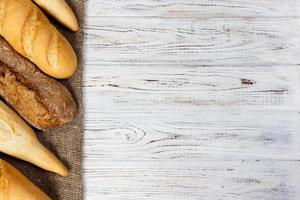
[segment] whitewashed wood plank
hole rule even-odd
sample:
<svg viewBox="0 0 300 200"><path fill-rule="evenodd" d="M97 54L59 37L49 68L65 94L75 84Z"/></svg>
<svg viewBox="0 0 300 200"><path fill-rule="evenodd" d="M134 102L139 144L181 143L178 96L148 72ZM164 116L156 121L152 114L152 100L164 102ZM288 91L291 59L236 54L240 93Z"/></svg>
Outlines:
<svg viewBox="0 0 300 200"><path fill-rule="evenodd" d="M85 170L86 175L86 198L90 200L104 199L117 200L126 200L157 199L161 200L172 199L180 200L184 199L195 200L222 200L226 199L235 200L252 200L256 199L271 200L297 200L300 198L298 187L300 183L299 170L299 161L283 160L273 160L255 159L247 157L234 157L230 158L223 156L213 156L205 155L201 158L195 159L185 159L181 161L175 160L156 160L148 161L116 159L111 161L103 161L98 157L90 157L86 158L86 164L89 170Z"/></svg>
<svg viewBox="0 0 300 200"><path fill-rule="evenodd" d="M159 112L164 112L168 113L174 111L183 110L189 107L204 110L211 110L242 108L245 110L261 110L274 108L284 110L300 110L300 72L298 66L234 66L208 66L210 67L180 65L172 66L165 65L160 67L153 65L136 66L124 65L121 61L119 64L109 65L99 63L99 65L90 64L86 65L86 80L84 84L85 89L89 94L87 101L94 102L101 99L101 104L98 105L88 104L93 109L101 109L101 112L109 112L112 108L118 110L139 111L144 112L147 107L155 108Z"/></svg>
<svg viewBox="0 0 300 200"><path fill-rule="evenodd" d="M228 0L155 0L109 0L111 1L103 0L90 0L88 4L88 9L87 16L94 16L112 17L119 16L140 16L163 17L274 17L299 16L300 6L299 1L295 0L234 0L236 1Z"/></svg>
<svg viewBox="0 0 300 200"><path fill-rule="evenodd" d="M89 114L86 117L86 141L91 148L86 151L90 156L101 156L101 160L120 159L137 159L141 160L170 159L196 157L200 157L204 154L215 154L249 156L260 158L273 159L287 159L300 160L300 140L299 131L300 117L299 112L262 111L258 112L239 110L207 111L187 106L185 110L182 109L171 112L159 112L153 107L144 106L144 112L112 109L110 112L101 112L101 109L97 109L89 110ZM133 103L131 107L135 107Z"/></svg>
<svg viewBox="0 0 300 200"><path fill-rule="evenodd" d="M98 18L90 17L86 26L86 51L89 56L87 63L99 64L106 63L114 65L126 64L145 65L143 64L172 65L187 65L191 64L206 65L295 65L300 63L300 41L298 34L300 31L300 19L289 18L283 19L160 19L138 18Z"/></svg>

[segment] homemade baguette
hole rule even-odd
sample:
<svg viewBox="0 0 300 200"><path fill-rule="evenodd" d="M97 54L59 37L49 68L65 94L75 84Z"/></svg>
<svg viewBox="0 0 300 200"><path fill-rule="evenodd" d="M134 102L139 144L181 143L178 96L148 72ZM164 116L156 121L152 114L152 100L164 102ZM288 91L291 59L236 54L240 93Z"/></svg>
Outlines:
<svg viewBox="0 0 300 200"><path fill-rule="evenodd" d="M62 79L72 76L77 67L77 59L74 51L72 47L65 37L52 25L40 9L30 0L0 0L0 33L11 45L19 53L29 59L39 67L42 71L51 76Z"/></svg>
<svg viewBox="0 0 300 200"><path fill-rule="evenodd" d="M4 153L20 159L31 163L43 169L57 173L63 176L67 176L68 172L67 168L58 160L56 156L52 153L39 142L33 130L12 110L2 102L0 100L0 151Z"/></svg>
<svg viewBox="0 0 300 200"><path fill-rule="evenodd" d="M13 166L3 160L0 160L0 199L3 200L50 200L52 199L48 196L35 185Z"/></svg>
<svg viewBox="0 0 300 200"><path fill-rule="evenodd" d="M73 31L78 31L79 25L78 27L78 22L73 11L72 10L66 2L65 0L34 0L39 6L56 19L61 23Z"/></svg>
<svg viewBox="0 0 300 200"><path fill-rule="evenodd" d="M0 35L0 95L28 122L33 126L39 129L44 129L58 127L72 120L76 112L76 105L69 91L59 82L41 72L35 65L12 49L12 48Z"/></svg>

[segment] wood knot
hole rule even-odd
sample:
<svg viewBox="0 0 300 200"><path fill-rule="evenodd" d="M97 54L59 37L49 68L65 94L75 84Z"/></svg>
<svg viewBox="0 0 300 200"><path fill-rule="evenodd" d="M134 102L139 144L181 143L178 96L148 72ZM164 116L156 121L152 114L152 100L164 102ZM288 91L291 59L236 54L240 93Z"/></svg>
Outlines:
<svg viewBox="0 0 300 200"><path fill-rule="evenodd" d="M124 133L125 140L127 143L134 144L142 140L146 134L146 132L141 129L138 128L133 126L131 126L125 129L127 130L125 134Z"/></svg>
<svg viewBox="0 0 300 200"><path fill-rule="evenodd" d="M247 79L241 79L241 84L246 85L253 85L255 82L253 80Z"/></svg>

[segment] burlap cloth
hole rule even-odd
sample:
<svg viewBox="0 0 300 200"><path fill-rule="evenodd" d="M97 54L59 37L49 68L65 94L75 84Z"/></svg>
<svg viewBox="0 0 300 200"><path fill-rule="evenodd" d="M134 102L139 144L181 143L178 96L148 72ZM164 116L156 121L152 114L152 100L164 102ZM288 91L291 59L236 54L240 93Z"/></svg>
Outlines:
<svg viewBox="0 0 300 200"><path fill-rule="evenodd" d="M68 168L70 171L69 177L62 177L53 173L44 171L33 165L13 158L5 155L1 154L1 158L6 160L17 168L44 191L54 200L79 200L83 199L82 172L82 151L83 129L82 83L83 55L82 57L84 14L84 0L69 0L68 2L75 12L78 18L81 27L79 32L75 33L69 31L56 23L57 26L69 40L77 53L79 63L77 73L70 79L63 82L73 94L78 106L78 112L76 118L70 123L59 128L45 131L44 133L36 131L41 142L57 155Z"/></svg>

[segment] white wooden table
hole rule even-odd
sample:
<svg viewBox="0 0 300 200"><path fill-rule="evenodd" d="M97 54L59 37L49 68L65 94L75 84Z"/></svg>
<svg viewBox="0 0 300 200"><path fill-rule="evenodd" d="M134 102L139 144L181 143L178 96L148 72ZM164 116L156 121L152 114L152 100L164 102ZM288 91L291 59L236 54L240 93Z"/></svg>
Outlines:
<svg viewBox="0 0 300 200"><path fill-rule="evenodd" d="M85 194L87 200L237 200L300 200L300 194L300 0L88 0L85 33L85 74L84 78L85 126L84 160Z"/></svg>

